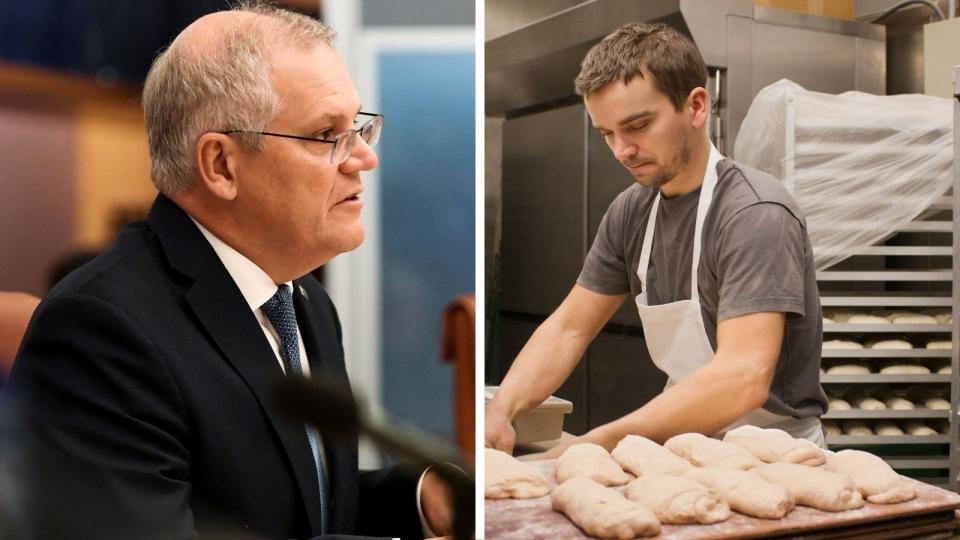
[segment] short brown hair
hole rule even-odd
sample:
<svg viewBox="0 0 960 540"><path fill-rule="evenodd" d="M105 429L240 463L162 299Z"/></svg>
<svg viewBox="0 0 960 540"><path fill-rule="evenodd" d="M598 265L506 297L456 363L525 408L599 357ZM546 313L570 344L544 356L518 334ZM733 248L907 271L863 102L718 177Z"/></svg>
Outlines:
<svg viewBox="0 0 960 540"><path fill-rule="evenodd" d="M652 76L655 88L669 98L677 111L681 110L687 97L692 90L706 85L706 66L697 48L692 41L672 28L661 23L629 23L620 27L589 50L581 65L581 71L575 80L575 89L578 95L585 96L616 80L620 80L626 84L635 77L644 77L646 73Z"/></svg>

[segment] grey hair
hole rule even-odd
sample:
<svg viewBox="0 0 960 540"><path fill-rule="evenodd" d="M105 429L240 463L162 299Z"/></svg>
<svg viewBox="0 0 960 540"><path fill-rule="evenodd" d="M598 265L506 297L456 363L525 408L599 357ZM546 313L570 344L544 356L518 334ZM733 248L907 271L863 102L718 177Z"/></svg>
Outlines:
<svg viewBox="0 0 960 540"><path fill-rule="evenodd" d="M215 47L208 47L201 54L186 42L176 40L155 59L145 81L142 97L151 161L151 177L159 192L170 195L189 188L195 171L194 146L203 133L230 130L263 131L269 122L279 114L282 104L270 81L270 51L280 46L301 46L332 45L336 32L317 20L261 2L240 2L233 10L268 16L273 24L264 24L263 20L238 24L225 30ZM239 140L248 151L261 150L261 135L238 134Z"/></svg>

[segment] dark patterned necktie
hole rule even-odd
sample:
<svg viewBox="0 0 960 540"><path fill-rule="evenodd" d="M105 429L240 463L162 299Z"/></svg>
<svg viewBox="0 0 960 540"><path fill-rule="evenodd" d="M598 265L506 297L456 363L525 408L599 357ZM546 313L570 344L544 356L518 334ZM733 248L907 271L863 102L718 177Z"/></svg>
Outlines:
<svg viewBox="0 0 960 540"><path fill-rule="evenodd" d="M291 291L287 285L280 285L276 293L260 308L270 321L280 338L280 355L282 359L288 376L302 376L303 373L300 358L297 321ZM307 438L315 461L320 494L321 510L321 534L327 534L329 529L328 494L320 451L320 439L315 427L311 425L306 425Z"/></svg>

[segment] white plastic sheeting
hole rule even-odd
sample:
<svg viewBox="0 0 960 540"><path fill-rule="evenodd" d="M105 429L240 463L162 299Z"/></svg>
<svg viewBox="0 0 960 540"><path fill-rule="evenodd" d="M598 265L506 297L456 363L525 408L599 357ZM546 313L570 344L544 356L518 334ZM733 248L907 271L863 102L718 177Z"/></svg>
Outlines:
<svg viewBox="0 0 960 540"><path fill-rule="evenodd" d="M928 209L933 202L947 193L952 183L952 100L922 95L877 96L860 92L848 92L836 95L808 91L792 81L781 80L760 91L749 109L736 140L734 158L738 161L769 173L781 179L795 197L806 218L817 270L823 270L854 254L859 249L877 244Z"/></svg>

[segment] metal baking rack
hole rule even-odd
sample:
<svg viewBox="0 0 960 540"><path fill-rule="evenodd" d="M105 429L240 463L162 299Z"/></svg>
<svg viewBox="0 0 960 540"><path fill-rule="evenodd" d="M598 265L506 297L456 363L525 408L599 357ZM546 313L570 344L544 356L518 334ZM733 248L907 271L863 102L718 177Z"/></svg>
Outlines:
<svg viewBox="0 0 960 540"><path fill-rule="evenodd" d="M849 259L817 274L824 311L840 309L851 311L898 310L925 312L934 308L953 311L953 324L824 324L824 340L851 339L862 342L872 339L901 339L912 342L914 349L824 349L822 357L825 367L841 362L854 362L872 367L870 374L822 374L821 381L825 390L840 393L856 385L881 386L895 391L914 386L943 390L944 398L950 400L950 410L919 409L905 410L864 410L830 411L822 418L827 421L861 420L869 426L882 419L901 423L908 420L925 420L936 430L936 422L949 419L949 432L935 435L838 435L826 437L830 449L857 448L877 453L901 473L956 492L958 479L958 360L960 285L960 266L952 262L960 260L960 203L951 193L960 193L960 101L954 101L954 184L952 192L938 200L914 221L899 228L881 244L857 250ZM939 367L950 361L951 374L938 374L934 368L931 374L879 374L879 366L897 359ZM952 340L952 349L922 349L929 339ZM955 70L955 92L960 100L960 69Z"/></svg>

